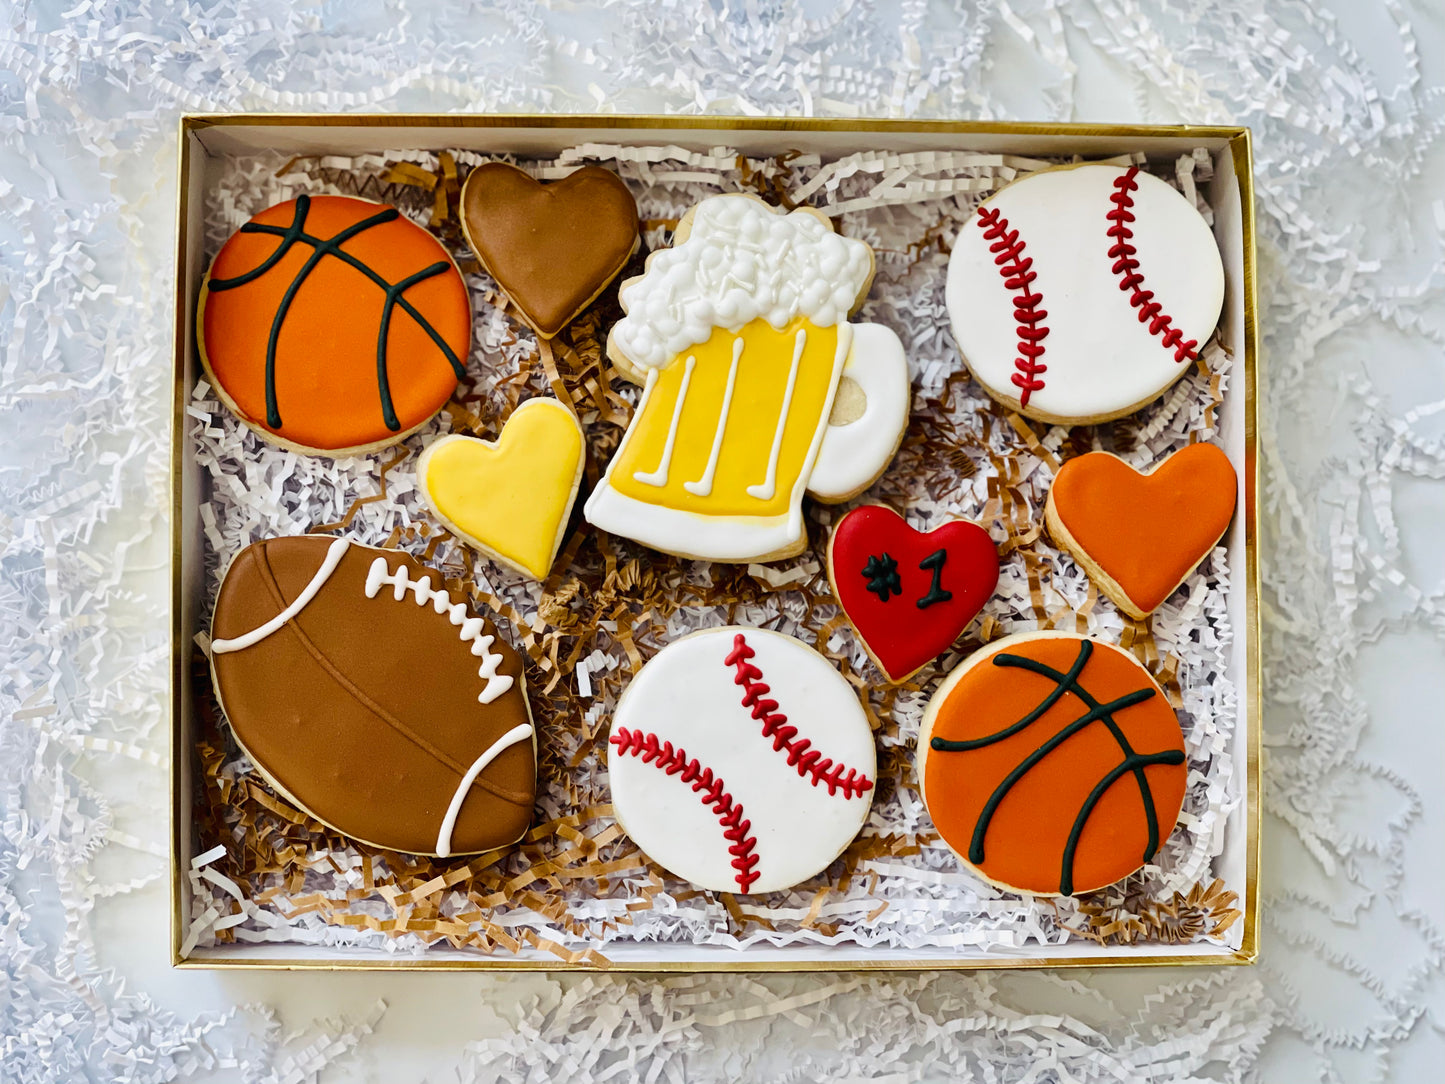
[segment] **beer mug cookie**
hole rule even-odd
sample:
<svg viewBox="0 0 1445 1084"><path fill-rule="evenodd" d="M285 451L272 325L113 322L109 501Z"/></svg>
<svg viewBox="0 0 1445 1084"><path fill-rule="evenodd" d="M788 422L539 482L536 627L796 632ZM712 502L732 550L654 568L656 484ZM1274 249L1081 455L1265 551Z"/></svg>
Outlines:
<svg viewBox="0 0 1445 1084"><path fill-rule="evenodd" d="M1167 183L1135 167L1087 164L1046 170L1014 182L983 203L958 235L950 259L945 298L955 339L966 364L987 393L1008 408L1044 422L1067 425L1093 424L1130 414L1155 399L1189 370L1218 323L1224 294L1223 262L1210 228L1192 204Z"/></svg>
<svg viewBox="0 0 1445 1084"><path fill-rule="evenodd" d="M807 207L784 213L751 196L731 194L705 199L679 222L674 246L649 256L644 274L622 284L618 297L627 314L611 330L607 352L625 376L645 386L636 413L602 479L585 506L586 520L602 529L682 557L738 562L780 559L798 553L806 543L800 508L805 491L822 502L842 502L862 492L885 470L903 437L910 405L909 375L902 345L892 331L880 325L847 322L867 294L875 266L868 244L836 234L827 217Z"/></svg>

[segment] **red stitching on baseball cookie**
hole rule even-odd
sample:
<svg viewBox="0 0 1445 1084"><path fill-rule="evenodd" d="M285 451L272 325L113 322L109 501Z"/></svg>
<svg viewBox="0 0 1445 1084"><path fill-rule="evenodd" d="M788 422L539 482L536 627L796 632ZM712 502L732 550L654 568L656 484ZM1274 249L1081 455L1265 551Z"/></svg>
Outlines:
<svg viewBox="0 0 1445 1084"><path fill-rule="evenodd" d="M724 781L694 758L689 758L683 748L673 746L670 741L660 741L655 733L618 727L610 742L620 753L637 757L670 775L678 775L698 793L703 804L710 806L724 828L724 838L729 841L728 853L733 856L731 864L737 872L735 878L742 893L746 893L760 875L754 869L759 859L755 851L757 840L751 833L751 821L744 819L743 806L728 793Z"/></svg>
<svg viewBox="0 0 1445 1084"><path fill-rule="evenodd" d="M1045 384L1041 376L1048 368L1041 360L1045 352L1043 340L1049 333L1048 327L1039 324L1049 314L1039 306L1043 296L1030 288L1037 276L1031 269L1032 257L1024 257L1025 242L1019 241L1019 230L1010 230L1008 221L995 207L980 206L977 219L994 256L1006 289L1016 291L1014 299L1014 317L1017 327L1019 357L1015 359L1016 373L1012 374L1012 382L1021 389L1020 406L1027 407L1032 392L1043 388Z"/></svg>
<svg viewBox="0 0 1445 1084"><path fill-rule="evenodd" d="M1175 351L1176 362L1196 359L1197 340L1184 340L1182 332L1173 325L1172 317L1162 312L1162 306L1153 300L1154 293L1143 288L1144 277L1139 271L1140 263L1135 257L1138 250L1129 243L1133 238L1133 231L1127 224L1134 221L1132 193L1139 187L1135 179L1140 167L1134 166L1113 182L1114 192L1109 201L1115 206L1105 217L1112 223L1106 234L1115 241L1107 255L1114 260L1112 273L1120 277L1120 291L1132 291L1129 304L1139 310L1139 323L1149 322L1150 335L1160 336L1162 345Z"/></svg>
<svg viewBox="0 0 1445 1084"><path fill-rule="evenodd" d="M772 739L774 752L786 749L788 765L795 767L801 777L811 779L813 785L826 784L830 796L841 790L845 798L849 799L867 792L873 785L872 780L849 767L844 775L844 766L821 756L808 739L797 739L798 728L787 723L787 716L777 712L778 701L765 698L771 688L760 680L763 676L761 670L748 661L756 655L741 632L735 636L733 649L725 659L725 665L736 667L735 684L743 687L742 707L749 708L753 719L762 721L762 736Z"/></svg>

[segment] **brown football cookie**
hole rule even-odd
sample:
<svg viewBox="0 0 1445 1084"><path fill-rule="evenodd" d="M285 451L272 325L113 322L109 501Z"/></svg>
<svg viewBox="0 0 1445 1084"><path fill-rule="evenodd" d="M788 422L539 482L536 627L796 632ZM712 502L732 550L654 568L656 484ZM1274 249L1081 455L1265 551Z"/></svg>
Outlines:
<svg viewBox="0 0 1445 1084"><path fill-rule="evenodd" d="M341 833L378 848L445 857L491 850L518 841L529 826L535 790L535 739L519 656L497 637L495 625L449 597L438 574L401 552L378 550L335 537L308 535L262 540L241 551L224 575L213 616L211 649L213 683L238 742L267 781L296 806Z"/></svg>

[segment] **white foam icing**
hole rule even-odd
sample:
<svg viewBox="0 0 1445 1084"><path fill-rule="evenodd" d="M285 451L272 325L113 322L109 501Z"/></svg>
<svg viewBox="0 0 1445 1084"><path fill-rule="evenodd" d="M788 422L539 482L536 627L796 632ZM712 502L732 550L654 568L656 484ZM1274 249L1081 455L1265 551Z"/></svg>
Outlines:
<svg viewBox="0 0 1445 1084"><path fill-rule="evenodd" d="M688 347L705 342L718 327L734 331L760 317L779 330L800 315L821 327L845 321L872 273L872 255L867 243L837 235L826 222L807 210L782 213L752 198L726 194L705 199L694 210L690 234L684 242L650 256L644 275L623 285L619 296L628 314L611 329L614 342L635 365L659 369Z"/></svg>

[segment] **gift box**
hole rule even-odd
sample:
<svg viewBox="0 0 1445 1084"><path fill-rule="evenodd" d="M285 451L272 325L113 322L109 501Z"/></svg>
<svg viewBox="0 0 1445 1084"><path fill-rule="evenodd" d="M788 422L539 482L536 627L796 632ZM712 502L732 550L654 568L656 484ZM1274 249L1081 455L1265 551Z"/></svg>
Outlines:
<svg viewBox="0 0 1445 1084"><path fill-rule="evenodd" d="M1255 514L1256 305L1250 138L1247 128L717 117L370 115L223 115L183 117L180 126L173 446L172 961L179 967L598 969L661 971L916 969L1250 963L1257 954L1260 787L1258 560ZM1242 495L1221 556L1188 620L1225 631L1203 682L1229 687L1203 726L1213 744L1187 827L1194 846L1176 865L1173 893L1141 901L1122 888L1067 905L1028 903L975 882L895 826L917 821L908 792L909 723L932 685L886 698L898 718L880 728L899 767L898 817L887 812L846 868L842 888L822 882L779 902L706 901L646 871L642 857L603 862L621 842L603 810L550 807L519 857L412 866L399 858L317 846L302 818L277 806L281 827L261 836L290 849L284 870L257 869L254 816L217 816L218 793L272 804L261 787L240 786L235 752L226 753L201 664L218 560L216 456L227 423L208 396L194 333L199 286L220 239L217 223L241 221L270 202L236 206L238 177L278 162L268 176L299 168L311 184L368 175L411 191L413 218L436 223L455 213L457 168L494 155L546 163L544 178L587 160L618 167L635 191L655 183L670 208L688 192L744 183L767 196L790 191L779 179L795 170L807 199L833 215L879 215L864 227L885 237L893 210L938 205L952 211L1013 175L1065 160L1140 160L1154 164L1177 162L1179 184L1208 208L1227 283L1212 380L1201 375L1202 421L1237 469ZM602 689L625 681L628 651L593 652L573 661L537 649L532 683L565 688L571 705L592 705L582 717L552 721L533 699L539 727L606 727ZM804 559L745 570L762 591L785 591L819 575ZM1061 436L1015 418L1018 455L1051 462ZM888 255L904 278L940 241L907 218L900 231L919 251ZM862 659L840 619L819 634L832 651ZM1160 440L1167 418L1144 411L1148 419L1128 439ZM514 623L534 648L545 618L519 612ZM526 332L497 349L513 360L533 347ZM952 890L968 896L972 920L949 909ZM389 450L355 469L387 475ZM1178 657L1150 658L1177 686ZM713 604L730 601L726 582L708 587ZM504 912L495 912L497 893L517 893ZM853 681L865 694L870 679L859 665ZM635 880L619 889L614 866Z"/></svg>

